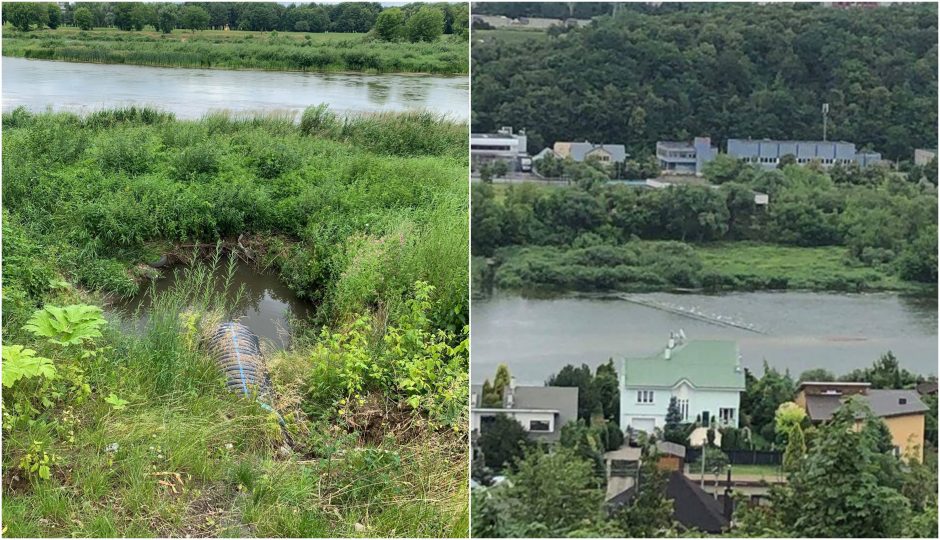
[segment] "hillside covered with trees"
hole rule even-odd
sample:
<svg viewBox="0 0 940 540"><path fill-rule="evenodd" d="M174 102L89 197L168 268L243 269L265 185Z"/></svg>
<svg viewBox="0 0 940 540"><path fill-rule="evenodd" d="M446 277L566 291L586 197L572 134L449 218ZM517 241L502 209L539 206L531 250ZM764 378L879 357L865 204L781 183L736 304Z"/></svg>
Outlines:
<svg viewBox="0 0 940 540"><path fill-rule="evenodd" d="M488 132L507 125L528 129L529 151L534 153L558 140L624 143L634 159L653 153L656 140L682 140L705 135L722 144L727 138L821 139L821 104L830 103L829 138L854 142L860 148L872 148L892 160L910 160L915 148L936 148L937 113L937 4L898 4L876 9L836 9L814 4L669 4L659 7L624 4L615 15L598 15L587 28L565 30L560 27L520 40L518 33L502 40L500 31L474 33L472 70L473 84L473 132ZM484 7L485 12L510 16L565 16L536 10L540 4L524 4L526 11L509 13L493 4Z"/></svg>

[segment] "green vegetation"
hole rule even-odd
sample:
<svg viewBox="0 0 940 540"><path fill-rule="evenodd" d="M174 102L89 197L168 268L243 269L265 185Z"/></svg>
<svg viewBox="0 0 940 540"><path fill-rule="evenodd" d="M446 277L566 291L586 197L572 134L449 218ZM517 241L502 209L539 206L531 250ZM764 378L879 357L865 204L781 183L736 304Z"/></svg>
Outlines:
<svg viewBox="0 0 940 540"><path fill-rule="evenodd" d="M140 32L129 34L113 30L77 31L73 29L61 28L55 31L3 32L4 55L38 59L176 67L312 71L404 72L450 74L467 73L467 42L447 37L433 43L390 43L372 40L367 35L275 33L258 35L247 32L206 31L195 34L178 30L172 33Z"/></svg>
<svg viewBox="0 0 940 540"><path fill-rule="evenodd" d="M933 4L899 4L877 9L836 9L820 4L665 3L661 5L632 4L490 3L475 7L475 13L556 18L595 18L588 27L567 29L558 26L546 32L492 31L473 36L473 132L487 133L506 125L527 129L529 151L535 153L559 140L625 144L632 159L641 161L653 154L657 140L687 140L696 136L709 136L717 143L732 137L819 140L822 134L820 106L830 103L828 138L852 141L860 148L871 147L889 159L912 161L914 148L935 148L937 115L937 6ZM519 69L518 58L526 58L525 69Z"/></svg>
<svg viewBox="0 0 940 540"><path fill-rule="evenodd" d="M468 13L466 3L412 3L396 8L384 8L380 3L346 2L332 4L256 2L187 2L179 4L167 2L132 3L124 2L68 3L63 4L11 2L6 5L3 14L3 22L10 22L23 31L46 26L53 29L60 25L77 26L85 30L93 28L114 28L124 31L140 31L149 26L166 33L174 29L200 30L204 29L266 32L270 31L361 33L369 32L384 11L394 11L406 19L425 8L435 10L442 19L438 33L467 35Z"/></svg>
<svg viewBox="0 0 940 540"><path fill-rule="evenodd" d="M185 122L149 109L106 110L85 116L17 111L3 115L3 385L4 536L463 536L468 531L466 434L468 389L466 127L424 114L340 118L319 106L307 110L299 126L287 118L233 118L219 114ZM277 414L225 390L222 377L204 344L207 335L238 301L211 286L220 274L230 283L234 265L222 266L224 255L235 251L270 269L315 306L315 317L295 323L290 350L266 352ZM135 294L149 272L145 264L165 253L194 256L191 245L217 246L214 257L189 265L169 291L154 294L146 321L138 331L107 311L110 298Z"/></svg>
<svg viewBox="0 0 940 540"><path fill-rule="evenodd" d="M492 276L493 284L507 289L542 288L585 291L606 290L641 291L683 288L715 290L799 289L853 291L876 290L922 290L936 283L936 187L929 183L907 181L882 168L829 170L791 165L781 170L764 171L736 163L716 163L705 172L712 185L681 185L659 190L611 183L590 164L572 164L569 170L574 185L562 188L529 185L495 186L483 182L472 187L473 255L494 258L497 264ZM771 202L765 207L754 203L754 191L768 194Z"/></svg>

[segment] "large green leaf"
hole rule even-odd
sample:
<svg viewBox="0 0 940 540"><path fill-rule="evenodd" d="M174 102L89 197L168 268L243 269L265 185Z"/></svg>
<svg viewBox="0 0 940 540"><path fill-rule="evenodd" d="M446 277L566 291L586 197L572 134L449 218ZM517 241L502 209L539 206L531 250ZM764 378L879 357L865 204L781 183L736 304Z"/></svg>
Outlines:
<svg viewBox="0 0 940 540"><path fill-rule="evenodd" d="M19 379L41 376L50 379L54 379L57 373L52 361L47 358L35 356L35 350L27 349L20 345L2 346L2 386L11 388Z"/></svg>
<svg viewBox="0 0 940 540"><path fill-rule="evenodd" d="M100 328L106 323L100 307L82 304L76 304L62 308L55 306L46 306L34 313L24 328L38 336L46 337L50 342L65 346L80 344L85 341L101 336Z"/></svg>

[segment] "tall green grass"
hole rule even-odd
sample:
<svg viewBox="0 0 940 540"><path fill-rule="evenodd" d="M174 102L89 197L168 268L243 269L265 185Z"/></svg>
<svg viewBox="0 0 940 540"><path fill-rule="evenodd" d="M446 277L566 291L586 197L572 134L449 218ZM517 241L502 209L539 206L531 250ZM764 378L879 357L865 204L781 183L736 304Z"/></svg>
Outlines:
<svg viewBox="0 0 940 540"><path fill-rule="evenodd" d="M391 43L374 41L365 34L335 34L308 39L302 34L288 33L210 32L161 34L148 32L119 33L107 30L80 31L64 28L23 33L7 27L3 31L3 54L7 56L64 61L175 67L309 71L355 71L385 73L399 72L405 73L464 74L468 69L468 53L466 40L446 35L435 43Z"/></svg>
<svg viewBox="0 0 940 540"><path fill-rule="evenodd" d="M320 323L379 307L395 306L417 280L427 281L449 299L437 315L443 325L460 328L467 295L467 254L466 127L427 113L388 114L340 118L322 109L308 109L298 126L290 116L256 117L214 114L197 121L178 121L160 111L135 109L104 111L81 117L66 113L33 114L19 109L3 116L3 190L5 207L28 241L56 253L55 271L85 287L122 295L135 293L136 267L176 244L214 241L245 235L282 239L280 249L267 250L268 260L294 290L320 304ZM352 293L346 284L369 256L383 271L354 286L369 293ZM384 246L355 253L359 246Z"/></svg>

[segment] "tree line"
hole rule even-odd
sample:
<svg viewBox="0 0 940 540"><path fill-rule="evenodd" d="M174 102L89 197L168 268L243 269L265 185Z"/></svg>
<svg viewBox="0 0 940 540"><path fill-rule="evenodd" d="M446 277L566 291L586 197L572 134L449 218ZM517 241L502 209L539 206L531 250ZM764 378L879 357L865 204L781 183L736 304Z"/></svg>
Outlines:
<svg viewBox="0 0 940 540"><path fill-rule="evenodd" d="M563 250L601 246L629 246L632 240L670 240L695 244L746 240L787 246L843 246L853 264L879 269L908 281L934 283L937 278L937 233L936 188L922 177L917 181L882 167L834 167L828 170L815 166L790 165L783 169L763 170L721 155L704 170L710 185L684 185L661 189L647 189L607 182L607 177L589 164L568 164L566 174L574 186L549 189L530 184L510 186L499 198L494 186L483 182L472 186L472 247L474 256L491 256L500 248L511 246L556 246ZM769 194L770 205L761 206L755 203L754 192ZM594 267L624 263L599 258Z"/></svg>
<svg viewBox="0 0 940 540"><path fill-rule="evenodd" d="M379 3L354 2L335 4L283 4L271 2L191 2L181 3L84 2L59 5L54 3L9 3L4 6L3 19L22 31L46 27L54 29L61 25L76 26L84 30L105 27L139 31L149 27L167 33L175 29L202 30L208 29L223 30L367 33L374 28L382 39L408 39L412 41L432 41L442 34L467 35L468 13L465 5L444 3L413 3L393 8L385 8Z"/></svg>
<svg viewBox="0 0 940 540"><path fill-rule="evenodd" d="M622 6L616 15L600 15L587 27L569 29L558 27L526 39L501 39L499 32L483 33L473 46L473 132L488 132L505 125L526 128L531 153L562 139L626 144L629 153L639 160L652 154L657 140L684 140L706 135L719 142L734 137L817 140L822 138L821 104L830 103L828 138L852 141L861 149L872 148L892 160L911 160L915 148L937 148L937 6L933 4L898 4L876 9L836 9L816 4L714 4L704 7L686 5ZM551 9L567 10L567 4L519 4L517 9L487 3L478 9L513 15Z"/></svg>

